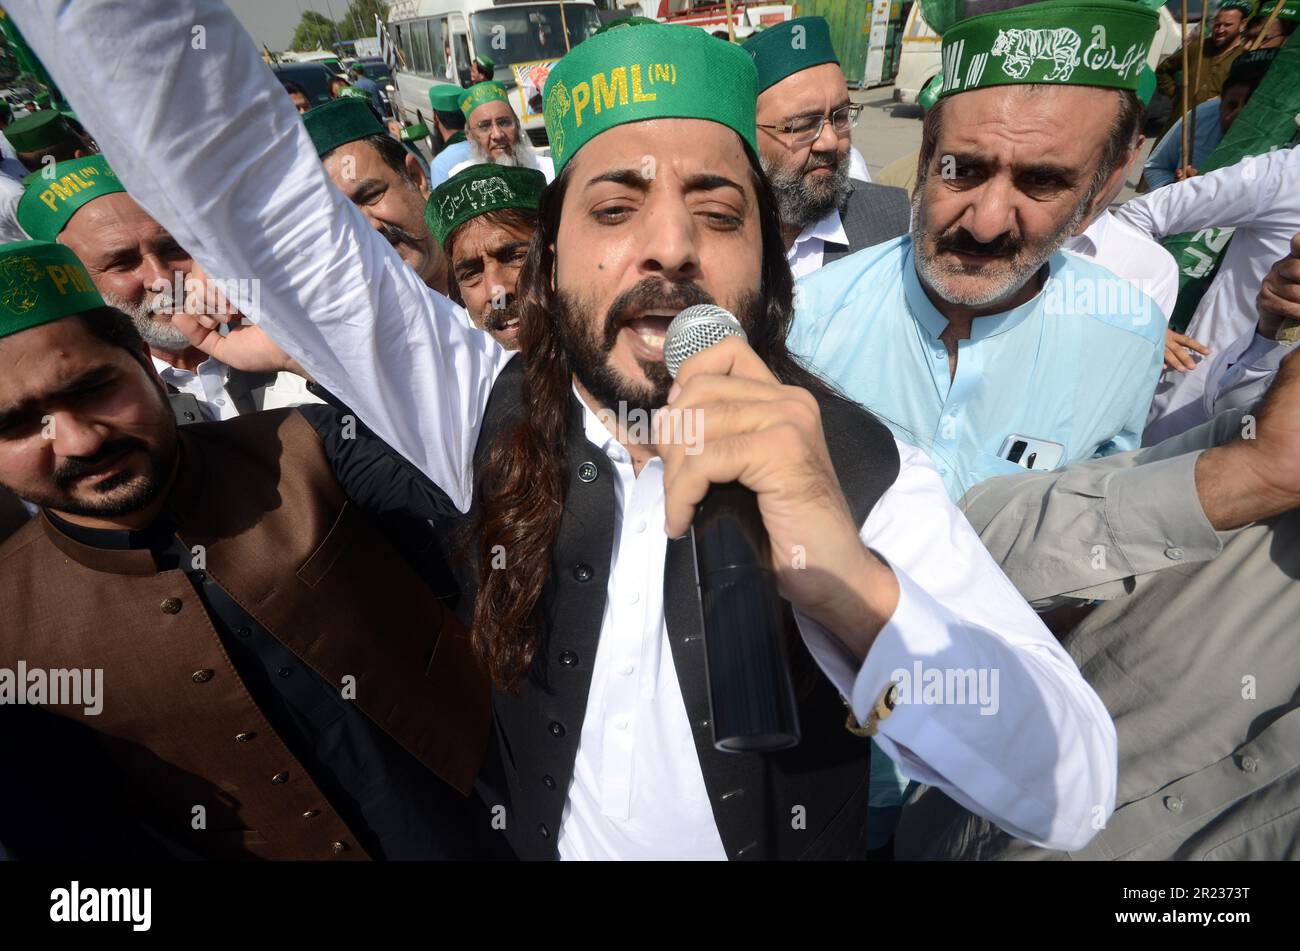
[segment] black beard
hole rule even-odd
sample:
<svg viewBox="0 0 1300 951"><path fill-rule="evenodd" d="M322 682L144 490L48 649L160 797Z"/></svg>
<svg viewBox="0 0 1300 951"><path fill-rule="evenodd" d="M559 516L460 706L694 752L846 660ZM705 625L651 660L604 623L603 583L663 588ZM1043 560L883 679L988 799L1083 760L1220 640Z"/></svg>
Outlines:
<svg viewBox="0 0 1300 951"><path fill-rule="evenodd" d="M615 344L625 316L632 311L649 308L676 311L698 304L715 304L714 298L697 285L688 281L671 282L649 278L616 297L599 325L591 308L575 295L561 291L556 294L558 338L572 372L579 382L602 407L614 409L624 405L628 412L640 410L648 415L666 403L673 379L660 361L638 361L649 384L630 382L609 364L609 354ZM743 327L750 328L758 311L758 293L751 293L742 298L737 316Z"/></svg>
<svg viewBox="0 0 1300 951"><path fill-rule="evenodd" d="M781 220L784 225L803 228L815 223L834 210L842 207L853 187L849 179L850 153L842 156L832 152L830 162L818 157L822 153L810 153L809 160L802 168L795 170L777 166L764 161L763 166L777 200ZM805 174L817 168L833 168L833 175L819 187L810 184Z"/></svg>
<svg viewBox="0 0 1300 951"><path fill-rule="evenodd" d="M167 446L149 447L138 439L124 438L106 444L93 456L66 459L52 475L53 489L46 493L26 493L21 497L40 507L82 517L114 518L134 513L154 502L166 484L176 460L174 441ZM148 460L146 469L143 473L125 472L101 482L91 491L104 498L84 501L67 494L69 489L80 475L92 470L109 458L132 449L144 449ZM126 492L118 493L125 486L130 486Z"/></svg>

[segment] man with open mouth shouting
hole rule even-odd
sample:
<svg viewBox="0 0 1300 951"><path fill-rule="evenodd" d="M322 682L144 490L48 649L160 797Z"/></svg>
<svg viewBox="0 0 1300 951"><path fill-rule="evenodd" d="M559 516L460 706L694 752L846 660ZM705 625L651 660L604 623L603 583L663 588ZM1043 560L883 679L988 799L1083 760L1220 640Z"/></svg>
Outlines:
<svg viewBox="0 0 1300 951"><path fill-rule="evenodd" d="M207 0L148 0L129 25L95 0L66 3L56 12L31 0L8 5L80 113L97 119L106 153L214 275L254 273L262 280L262 328L444 491L468 519L474 561L464 579L476 651L493 679L498 761L481 782L505 807L505 832L522 858L739 858L852 857L864 854L868 743L844 727L842 697L911 777L933 784L1014 834L1061 848L1088 841L1113 806L1115 739L1106 711L952 506L928 460L800 367L785 349L793 293L775 202L756 158L755 70L749 55L694 28L648 25L612 30L580 43L550 72L544 109L558 177L541 198L539 228L518 279L521 354L513 355L451 313L449 302L424 287L325 178L290 104L264 80L255 48L223 6ZM799 746L776 753L721 753L713 747L690 522L710 484L736 482L753 492L772 545L771 571L789 608L788 641L804 735ZM750 342L732 337L689 358L670 384L663 362L663 335L678 308L710 300L738 315ZM900 700L894 672L920 666L1001 672L997 715L970 704ZM610 412L644 407L704 417L699 444L639 440L609 424ZM112 49L160 54L175 84L136 82L105 92L112 64L92 62L107 38ZM203 21L220 61L167 41ZM248 121L229 127L214 110L238 100ZM177 109L178 102L211 103L211 117ZM213 137L234 138L218 155Z"/></svg>

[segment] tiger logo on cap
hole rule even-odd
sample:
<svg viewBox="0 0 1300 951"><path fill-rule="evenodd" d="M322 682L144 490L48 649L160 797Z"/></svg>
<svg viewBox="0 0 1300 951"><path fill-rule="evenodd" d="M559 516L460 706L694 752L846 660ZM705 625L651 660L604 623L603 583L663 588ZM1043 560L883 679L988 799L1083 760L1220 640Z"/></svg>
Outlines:
<svg viewBox="0 0 1300 951"><path fill-rule="evenodd" d="M562 120L570 112L571 104L568 89L562 81L556 81L548 84L544 114L544 121L552 149L557 159L562 159L564 154L564 141L565 135Z"/></svg>
<svg viewBox="0 0 1300 951"><path fill-rule="evenodd" d="M41 277L41 270L32 258L24 256L10 258L0 262L0 305L15 315L26 313L36 306L39 300L37 284Z"/></svg>

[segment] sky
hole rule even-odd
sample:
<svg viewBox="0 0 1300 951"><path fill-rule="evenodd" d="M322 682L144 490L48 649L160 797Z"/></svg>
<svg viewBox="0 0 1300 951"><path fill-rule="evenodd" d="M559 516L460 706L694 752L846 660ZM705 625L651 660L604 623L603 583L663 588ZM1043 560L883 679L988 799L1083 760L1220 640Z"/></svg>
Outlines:
<svg viewBox="0 0 1300 951"><path fill-rule="evenodd" d="M348 6L347 0L226 0L227 5L232 9L244 27L252 36L259 46L264 43L272 50L279 51L286 49L304 10L313 9L333 19L343 16Z"/></svg>

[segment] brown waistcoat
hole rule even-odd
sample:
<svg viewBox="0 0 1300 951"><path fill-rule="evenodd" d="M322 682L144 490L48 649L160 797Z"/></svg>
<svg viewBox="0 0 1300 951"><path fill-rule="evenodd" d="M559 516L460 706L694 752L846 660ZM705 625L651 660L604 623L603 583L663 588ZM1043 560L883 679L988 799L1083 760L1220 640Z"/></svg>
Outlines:
<svg viewBox="0 0 1300 951"><path fill-rule="evenodd" d="M0 667L103 669L102 713L87 716L81 707L48 707L48 714L79 720L101 737L108 758L126 778L140 813L158 830L203 856L290 859L365 858L363 849L259 711L228 658L195 589L181 570L157 572L150 552L91 549L64 536L41 515L0 546ZM286 409L180 429L181 466L168 503L187 547L201 546L209 576L304 663L334 685L355 677L355 703L363 712L444 781L467 794L482 762L491 719L487 684L473 660L464 628L426 588L366 515L344 497L310 423ZM204 806L206 829L192 830L194 806Z"/></svg>

